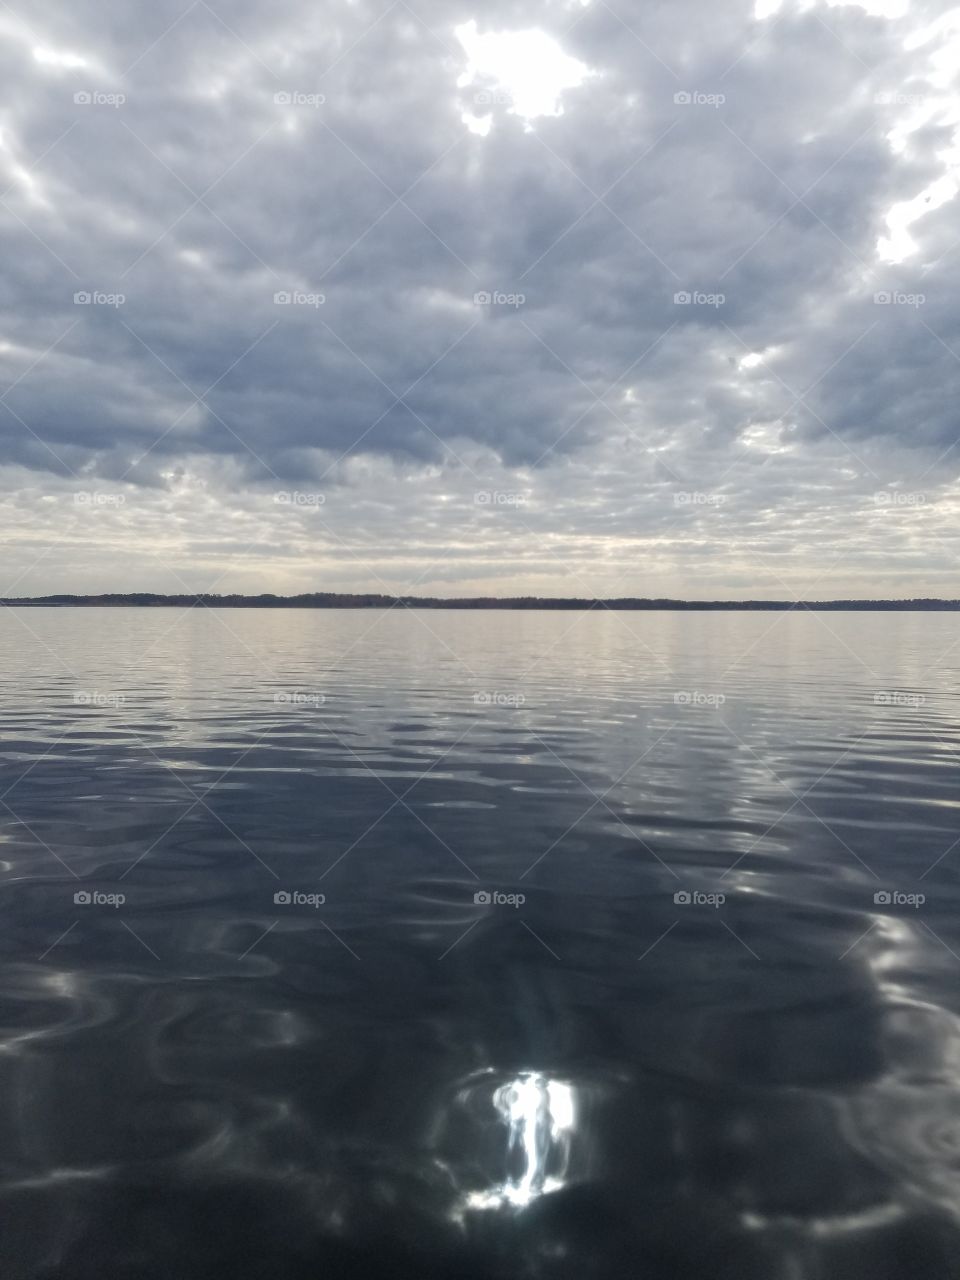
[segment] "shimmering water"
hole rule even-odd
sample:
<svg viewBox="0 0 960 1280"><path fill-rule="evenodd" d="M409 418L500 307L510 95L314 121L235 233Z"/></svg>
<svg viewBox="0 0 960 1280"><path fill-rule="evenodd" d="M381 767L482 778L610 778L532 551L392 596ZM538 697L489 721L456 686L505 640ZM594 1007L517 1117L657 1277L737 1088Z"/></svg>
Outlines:
<svg viewBox="0 0 960 1280"><path fill-rule="evenodd" d="M960 1275L960 636L957 615L22 610L1 614L0 940L0 1276L95 1280L279 1277L735 1277L739 1280L883 1280Z"/></svg>

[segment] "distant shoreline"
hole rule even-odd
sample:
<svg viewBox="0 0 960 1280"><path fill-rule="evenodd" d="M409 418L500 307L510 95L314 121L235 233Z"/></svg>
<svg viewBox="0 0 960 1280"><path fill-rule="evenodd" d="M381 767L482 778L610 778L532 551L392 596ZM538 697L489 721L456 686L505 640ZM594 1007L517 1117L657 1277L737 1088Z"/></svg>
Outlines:
<svg viewBox="0 0 960 1280"><path fill-rule="evenodd" d="M452 610L569 611L602 609L621 611L766 611L865 611L888 612L960 611L960 600L925 598L902 600L862 600L850 599L815 601L708 601L644 598L611 598L607 599L535 597L471 598L395 597L367 594L313 593L293 596L259 595L254 596L232 595L128 593L97 595L54 595L38 597L0 599L4 607L91 608L185 608L192 607L270 609L441 609Z"/></svg>

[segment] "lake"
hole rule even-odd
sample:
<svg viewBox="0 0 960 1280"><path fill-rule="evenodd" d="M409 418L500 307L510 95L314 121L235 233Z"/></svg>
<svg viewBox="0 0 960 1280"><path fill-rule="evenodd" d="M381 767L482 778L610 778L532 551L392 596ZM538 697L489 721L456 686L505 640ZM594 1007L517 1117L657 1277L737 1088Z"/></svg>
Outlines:
<svg viewBox="0 0 960 1280"><path fill-rule="evenodd" d="M597 1277L878 1280L956 1276L960 1271L960 639L956 614L154 610L18 608L1 614L0 1271L5 1280L379 1277Z"/></svg>

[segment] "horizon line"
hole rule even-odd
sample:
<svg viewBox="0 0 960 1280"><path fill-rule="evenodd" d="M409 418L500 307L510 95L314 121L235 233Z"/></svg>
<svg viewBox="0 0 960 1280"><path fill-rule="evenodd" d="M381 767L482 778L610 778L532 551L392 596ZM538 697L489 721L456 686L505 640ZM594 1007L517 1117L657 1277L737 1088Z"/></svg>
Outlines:
<svg viewBox="0 0 960 1280"><path fill-rule="evenodd" d="M431 597L362 592L307 592L294 595L190 592L170 593L138 592L114 592L110 593L59 593L29 597L0 597L0 605L7 607L139 607L143 608L197 606L228 608L315 608L320 609L393 608L535 610L592 610L600 607L613 610L680 611L786 611L799 610L904 611L960 611L960 600L934 597L894 598L839 598L824 600L707 600L628 596L600 598L519 596Z"/></svg>

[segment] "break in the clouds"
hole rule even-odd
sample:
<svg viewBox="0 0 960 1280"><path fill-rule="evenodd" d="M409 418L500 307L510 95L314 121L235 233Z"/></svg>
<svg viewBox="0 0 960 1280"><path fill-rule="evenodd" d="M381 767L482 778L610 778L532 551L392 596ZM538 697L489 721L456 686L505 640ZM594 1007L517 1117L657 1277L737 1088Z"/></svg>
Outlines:
<svg viewBox="0 0 960 1280"><path fill-rule="evenodd" d="M320 4L169 0L148 4L52 1L0 7L0 189L4 243L0 343L1 595L67 590L399 590L423 593L656 594L735 596L956 594L960 376L960 97L960 11L936 3L683 0L668 4L411 0Z"/></svg>

